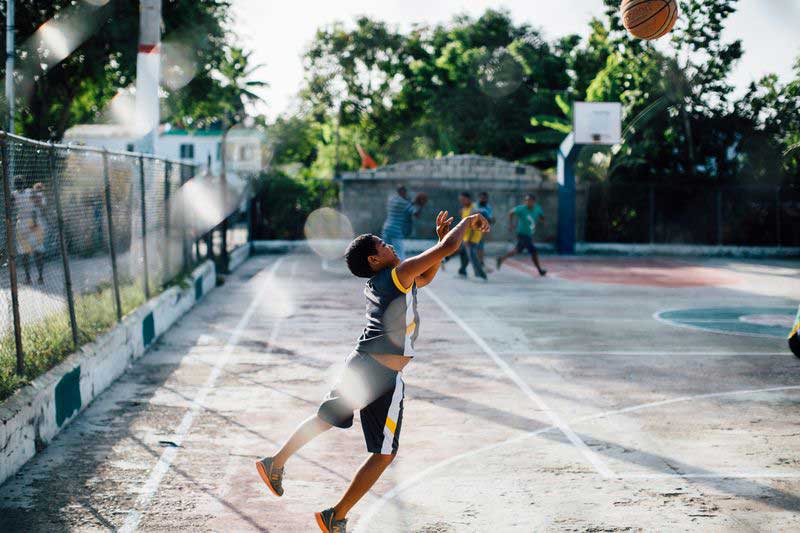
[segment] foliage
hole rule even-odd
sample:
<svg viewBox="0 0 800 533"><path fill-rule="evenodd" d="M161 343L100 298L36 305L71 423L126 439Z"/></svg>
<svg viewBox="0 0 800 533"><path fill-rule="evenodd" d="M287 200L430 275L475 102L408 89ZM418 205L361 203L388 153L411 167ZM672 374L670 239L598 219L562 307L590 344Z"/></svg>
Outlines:
<svg viewBox="0 0 800 533"><path fill-rule="evenodd" d="M71 330L66 310L46 317L36 323L23 325L22 336L25 358L24 374L20 376L15 374L16 362L14 335L9 334L0 339L0 401L10 396L18 388L36 378L62 361L73 352ZM116 314L111 286L97 287L95 292L84 294L77 297L75 302L76 318L79 328L79 345L83 345L94 340L97 336L107 331L116 324ZM140 282L129 282L120 286L120 296L124 313L129 313L144 303L144 298Z"/></svg>
<svg viewBox="0 0 800 533"><path fill-rule="evenodd" d="M93 3L67 0L30 0L16 4L17 64L15 75L17 94L17 132L36 139L59 139L71 124L101 121L105 107L119 90L134 84L139 32L139 2L115 1L98 6ZM228 13L231 3L227 0L172 0L163 3L164 41L178 42L191 53L189 59L196 64L196 76L184 88L168 91L164 118L179 125L200 127L232 110L239 110L251 95L248 91L253 87L242 80L248 75L247 54L227 44L230 40ZM46 21L89 29L88 38L63 60L51 65L52 47L42 45L35 33ZM0 65L0 73L4 75L4 65ZM0 49L5 54L4 40Z"/></svg>
<svg viewBox="0 0 800 533"><path fill-rule="evenodd" d="M320 175L332 175L337 164L341 170L358 168L360 162L353 147L358 142L381 163L452 153L480 153L515 160L542 161L525 142L525 134L530 132L529 110L537 110L542 114L555 114L558 110L552 96L567 90L566 60L529 25L514 25L508 12L489 10L477 19L459 15L450 25L418 26L403 35L381 22L366 18L357 19L354 29L348 30L340 23L320 30L306 55L306 83L301 94L305 116L326 125L316 132L317 154L316 169ZM551 142L544 147L553 150L555 143Z"/></svg>
<svg viewBox="0 0 800 533"><path fill-rule="evenodd" d="M255 239L302 239L304 224L309 214L317 208L335 206L338 202L338 182L326 179L304 177L293 178L279 172L261 173L255 184L255 201L256 217L253 231Z"/></svg>

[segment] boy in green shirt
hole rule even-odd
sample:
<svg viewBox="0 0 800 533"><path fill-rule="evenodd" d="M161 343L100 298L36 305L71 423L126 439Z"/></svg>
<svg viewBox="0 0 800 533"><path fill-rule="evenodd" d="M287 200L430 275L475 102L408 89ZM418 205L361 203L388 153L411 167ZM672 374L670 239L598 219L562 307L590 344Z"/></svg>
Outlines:
<svg viewBox="0 0 800 533"><path fill-rule="evenodd" d="M541 267L538 256L538 252L533 242L533 236L537 222L544 222L545 220L543 211L536 201L536 197L533 193L526 196L526 203L515 207L509 213L509 223L510 231L514 230L513 219L516 215L517 221L516 228L517 242L516 246L503 256L497 258L496 264L498 271L503 262L507 259L526 250L530 253L533 262L541 276L545 276L547 271Z"/></svg>

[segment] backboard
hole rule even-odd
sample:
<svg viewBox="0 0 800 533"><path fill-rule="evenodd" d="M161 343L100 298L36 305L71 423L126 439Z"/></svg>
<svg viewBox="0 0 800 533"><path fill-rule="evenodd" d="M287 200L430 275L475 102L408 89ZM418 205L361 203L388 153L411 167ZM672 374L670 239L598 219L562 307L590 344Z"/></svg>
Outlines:
<svg viewBox="0 0 800 533"><path fill-rule="evenodd" d="M575 144L602 145L612 145L621 143L622 139L622 105L618 103L598 102L575 102L573 112L573 131L575 135Z"/></svg>

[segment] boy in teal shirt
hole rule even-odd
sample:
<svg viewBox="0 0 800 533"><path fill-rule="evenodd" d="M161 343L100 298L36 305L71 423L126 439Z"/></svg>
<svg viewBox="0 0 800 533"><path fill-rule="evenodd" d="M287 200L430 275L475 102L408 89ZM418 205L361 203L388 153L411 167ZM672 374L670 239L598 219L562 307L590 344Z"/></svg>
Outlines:
<svg viewBox="0 0 800 533"><path fill-rule="evenodd" d="M517 221L516 228L517 242L516 246L509 251L505 256L497 258L497 269L499 270L503 262L507 259L526 250L530 253L533 262L541 276L545 276L547 271L541 267L538 256L538 252L533 242L533 235L535 231L536 224L545 220L543 211L536 201L536 197L533 193L526 196L526 203L515 207L509 213L509 223L510 231L513 231L513 219L516 215Z"/></svg>

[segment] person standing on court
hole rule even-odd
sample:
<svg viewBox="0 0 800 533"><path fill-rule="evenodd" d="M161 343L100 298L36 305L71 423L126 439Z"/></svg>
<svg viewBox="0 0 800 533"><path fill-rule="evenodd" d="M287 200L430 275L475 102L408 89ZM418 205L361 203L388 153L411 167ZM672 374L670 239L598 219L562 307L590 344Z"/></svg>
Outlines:
<svg viewBox="0 0 800 533"><path fill-rule="evenodd" d="M503 262L507 259L526 250L530 253L533 262L541 276L545 276L547 271L541 267L538 256L538 252L533 242L533 237L537 222L545 223L544 212L538 204L535 195L531 193L526 196L526 203L515 207L508 213L509 225L509 231L514 231L514 225L513 218L517 218L516 230L517 242L516 246L503 256L497 258L496 264L498 271Z"/></svg>
<svg viewBox="0 0 800 533"><path fill-rule="evenodd" d="M401 260L405 258L403 239L410 236L413 228L413 219L419 217L424 206L427 201L427 195L420 193L416 195L413 202L409 200L406 187L402 185L397 188L397 194L390 197L387 203L387 216L382 229L382 237L385 242L393 247Z"/></svg>
<svg viewBox="0 0 800 533"><path fill-rule="evenodd" d="M477 212L484 216L492 226L495 222L493 215L493 209L489 202L489 196L487 192L480 192L478 196L478 203L476 207ZM491 270L486 267L484 259L485 259L485 247L486 237L480 239L476 246L477 250L478 259L484 272L491 272Z"/></svg>
<svg viewBox="0 0 800 533"><path fill-rule="evenodd" d="M33 257L38 275L37 280L40 285L44 283L43 274L45 258L45 245L44 238L46 230L45 215L44 210L46 203L44 196L44 185L38 181L31 189L25 188L25 179L19 175L15 180L15 190L12 194L16 216L16 239L17 251L22 261L25 274L25 283L31 284L30 258Z"/></svg>
<svg viewBox="0 0 800 533"><path fill-rule="evenodd" d="M483 234L481 231L468 229L464 234L463 241L459 249L460 263L460 267L458 274L463 278L467 278L467 266L471 261L475 276L484 280L488 279L478 258L478 245L482 238ZM459 197L461 205L461 210L460 215L462 220L466 219L472 215L479 212L472 200L469 192L462 192Z"/></svg>

